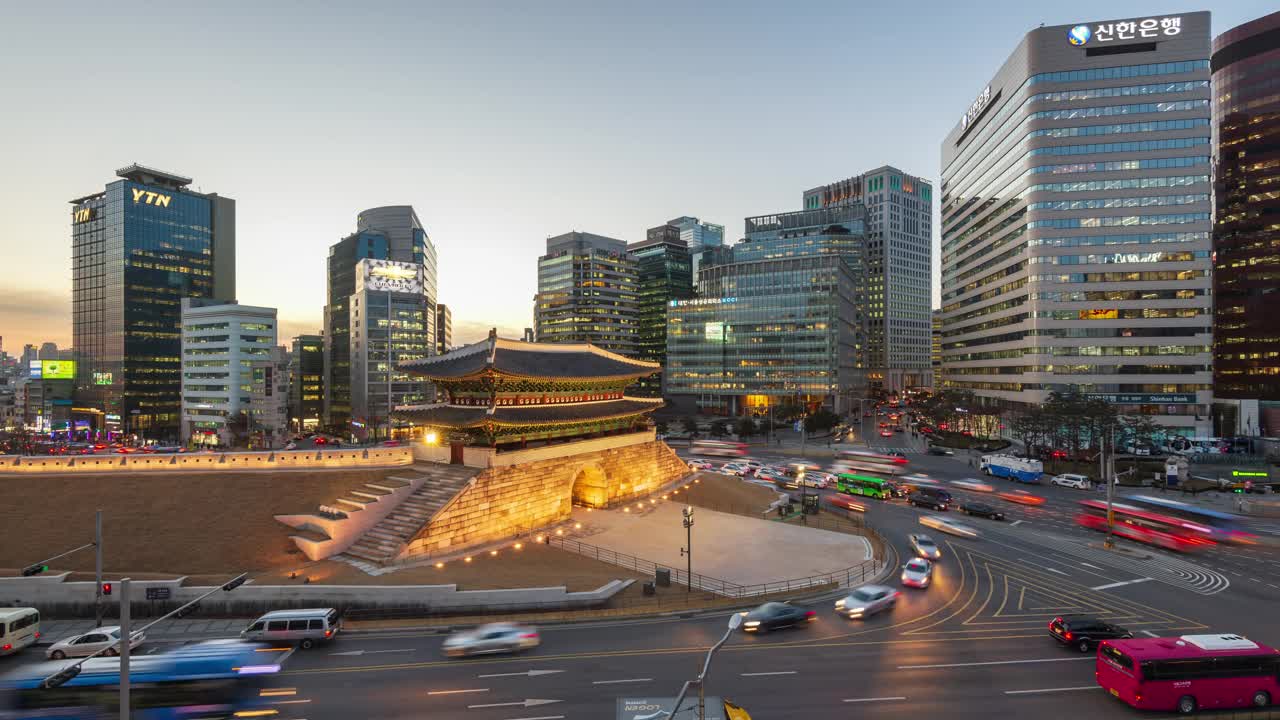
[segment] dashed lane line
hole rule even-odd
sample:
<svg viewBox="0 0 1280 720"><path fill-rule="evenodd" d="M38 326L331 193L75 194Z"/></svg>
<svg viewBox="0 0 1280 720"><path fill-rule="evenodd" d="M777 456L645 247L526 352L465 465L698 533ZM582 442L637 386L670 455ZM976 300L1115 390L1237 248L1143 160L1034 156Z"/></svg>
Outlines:
<svg viewBox="0 0 1280 720"><path fill-rule="evenodd" d="M1092 690L1102 689L1100 685L1093 685L1089 686L1083 686L1052 688L1019 690L1003 691L1007 695L1015 695L1036 694L1073 691Z"/></svg>
<svg viewBox="0 0 1280 720"><path fill-rule="evenodd" d="M907 699L905 696L894 696L890 697L858 698L843 699L842 702L849 703L874 702L887 701L903 701Z"/></svg>

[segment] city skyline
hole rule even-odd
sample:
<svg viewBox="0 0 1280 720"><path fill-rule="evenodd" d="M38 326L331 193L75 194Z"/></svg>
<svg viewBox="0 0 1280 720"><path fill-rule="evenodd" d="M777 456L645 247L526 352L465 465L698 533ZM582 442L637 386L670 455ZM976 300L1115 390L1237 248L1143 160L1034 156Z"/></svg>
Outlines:
<svg viewBox="0 0 1280 720"><path fill-rule="evenodd" d="M745 216L793 210L797 191L888 163L938 183L937 147L1011 44L1036 25L1210 9L1214 35L1271 10L1262 2L1219 3L1209 7L1154 2L1088 3L1068 13L999 3L979 23L952 6L858 9L836 5L807 7L803 14L773 8L648 6L643 9L562 4L461 11L385 4L372 11L327 11L299 24L291 9L230 5L215 16L178 9L160 16L140 10L81 7L80 22L69 26L52 10L32 6L7 10L6 67L28 69L7 79L13 108L0 125L14 142L0 197L0 237L15 268L0 294L0 329L12 354L28 343L71 345L69 200L131 162L198 178L197 189L215 189L238 202L240 302L280 309L280 340L322 328L326 249L350 232L350 216L365 207L414 204L440 252L440 300L454 309L455 344L471 343L494 325L511 337L530 324L529 301L536 290L536 263L547 237L578 229L634 242L665 218L692 215L727 226L727 244L740 240ZM811 30L814 16L882 30L851 34L840 42L814 42ZM159 61L132 58L108 76L99 60L116 48L144 44ZM335 60L326 51L376 30L383 39ZM842 121L828 132L815 132L808 102ZM910 58L899 49L905 32L914 33ZM953 32L972 23L978 34Z"/></svg>

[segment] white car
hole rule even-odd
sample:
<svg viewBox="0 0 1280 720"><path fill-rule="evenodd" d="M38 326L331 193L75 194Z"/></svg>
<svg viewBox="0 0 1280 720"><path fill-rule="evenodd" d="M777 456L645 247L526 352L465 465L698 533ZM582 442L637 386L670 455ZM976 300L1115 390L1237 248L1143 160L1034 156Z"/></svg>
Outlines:
<svg viewBox="0 0 1280 720"><path fill-rule="evenodd" d="M46 657L53 660L59 660L69 657L86 657L105 649L104 656L115 656L119 654L119 645L121 638L121 629L117 626L105 626L82 634L69 637L55 643L46 650ZM145 640L145 633L134 632L130 645L131 652Z"/></svg>
<svg viewBox="0 0 1280 720"><path fill-rule="evenodd" d="M1091 484L1090 480L1085 476L1077 474L1063 474L1052 477L1049 484L1053 485L1077 489L1088 490Z"/></svg>
<svg viewBox="0 0 1280 720"><path fill-rule="evenodd" d="M743 477L754 469L742 462L730 462L721 466L719 470L720 473Z"/></svg>
<svg viewBox="0 0 1280 720"><path fill-rule="evenodd" d="M710 470L714 468L713 463L703 460L692 460L688 461L689 470Z"/></svg>
<svg viewBox="0 0 1280 720"><path fill-rule="evenodd" d="M514 623L490 623L479 626L472 630L454 633L445 640L442 647L444 654L450 657L463 657L481 654L514 653L535 647L540 643L539 634L535 628Z"/></svg>
<svg viewBox="0 0 1280 720"><path fill-rule="evenodd" d="M928 515L919 517L919 524L953 535L966 538L975 539L979 537L979 532L974 528L964 524L945 517L934 515Z"/></svg>
<svg viewBox="0 0 1280 720"><path fill-rule="evenodd" d="M861 619L881 611L892 609L901 593L887 586L873 585L865 585L855 589L844 597L836 601L834 606L835 612L851 619Z"/></svg>
<svg viewBox="0 0 1280 720"><path fill-rule="evenodd" d="M903 565L900 582L907 587L927 588L931 581L933 566L928 560L921 558L913 558Z"/></svg>
<svg viewBox="0 0 1280 720"><path fill-rule="evenodd" d="M747 466L753 470L758 470L765 467L767 465L761 461L750 459L743 459L738 461L740 463Z"/></svg>
<svg viewBox="0 0 1280 720"><path fill-rule="evenodd" d="M951 485L964 489L977 492L989 493L994 491L994 487L990 485L974 479L951 480Z"/></svg>
<svg viewBox="0 0 1280 720"><path fill-rule="evenodd" d="M834 487L836 480L836 476L827 472L812 470L805 470L804 481L806 486L813 488L821 488Z"/></svg>

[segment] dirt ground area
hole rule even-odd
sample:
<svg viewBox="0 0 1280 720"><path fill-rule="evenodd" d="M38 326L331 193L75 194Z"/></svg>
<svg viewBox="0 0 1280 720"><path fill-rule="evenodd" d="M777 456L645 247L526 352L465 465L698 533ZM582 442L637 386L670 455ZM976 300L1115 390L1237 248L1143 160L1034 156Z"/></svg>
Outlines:
<svg viewBox="0 0 1280 720"><path fill-rule="evenodd" d="M768 510L769 506L778 498L778 491L745 481L737 477L704 471L695 474L684 490L668 495L672 500L709 509L746 515L758 515Z"/></svg>
<svg viewBox="0 0 1280 720"><path fill-rule="evenodd" d="M295 566L306 560L288 537L294 531L274 519L274 515L314 511L320 504L330 504L364 483L389 476L412 476L413 469L254 472L114 475L0 476L0 568L18 568L93 541L95 509L103 509L104 568L129 572L137 579L144 573L229 573ZM93 571L95 554L89 548L53 563L54 569Z"/></svg>

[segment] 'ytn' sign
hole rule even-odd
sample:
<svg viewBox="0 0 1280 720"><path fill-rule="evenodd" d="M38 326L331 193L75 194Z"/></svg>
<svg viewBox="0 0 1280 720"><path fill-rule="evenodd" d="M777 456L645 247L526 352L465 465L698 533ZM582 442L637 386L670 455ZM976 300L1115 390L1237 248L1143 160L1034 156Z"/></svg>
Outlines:
<svg viewBox="0 0 1280 720"><path fill-rule="evenodd" d="M144 202L149 205L153 205L161 207L168 207L171 201L171 196L137 188L132 188L133 202L137 204Z"/></svg>

